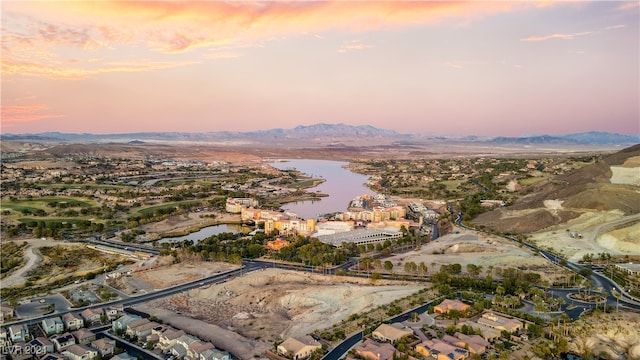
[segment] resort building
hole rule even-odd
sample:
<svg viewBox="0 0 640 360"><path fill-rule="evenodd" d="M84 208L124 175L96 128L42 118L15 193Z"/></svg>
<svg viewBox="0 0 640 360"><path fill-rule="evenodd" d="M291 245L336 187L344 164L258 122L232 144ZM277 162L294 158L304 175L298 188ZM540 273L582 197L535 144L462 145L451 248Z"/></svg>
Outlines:
<svg viewBox="0 0 640 360"><path fill-rule="evenodd" d="M343 232L330 235L321 235L316 237L322 242L335 246L339 248L342 247L344 243L353 243L356 245L362 245L382 243L387 240L393 240L402 237L402 233L396 229L392 228L387 228L383 229L358 229L346 232Z"/></svg>
<svg viewBox="0 0 640 360"><path fill-rule="evenodd" d="M243 208L255 207L259 206L258 200L251 198L227 198L225 208L226 211L230 213L237 213L235 214L241 213Z"/></svg>

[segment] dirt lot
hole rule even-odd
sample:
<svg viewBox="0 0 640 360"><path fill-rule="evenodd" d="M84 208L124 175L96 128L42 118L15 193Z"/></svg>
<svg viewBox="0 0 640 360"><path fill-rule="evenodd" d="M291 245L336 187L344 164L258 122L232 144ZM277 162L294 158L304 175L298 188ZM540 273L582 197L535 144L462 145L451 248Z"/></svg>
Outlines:
<svg viewBox="0 0 640 360"><path fill-rule="evenodd" d="M165 257L157 257L146 261L131 270L131 275L118 278L115 282L109 284L128 294L134 294L143 291L151 291L164 288L210 276L222 272L227 272L238 267L227 263L217 262L208 262L190 263L186 262L173 264L173 258L169 256Z"/></svg>
<svg viewBox="0 0 640 360"><path fill-rule="evenodd" d="M141 307L170 323L196 335L201 334L215 345L225 349L244 359L252 357L273 346L273 342L292 336L306 335L316 329L327 328L354 313L363 312L417 292L423 286L399 282L378 282L374 285L368 279L356 279L295 272L276 269L267 269L245 275L227 282L196 289L189 292L151 303Z"/></svg>
<svg viewBox="0 0 640 360"><path fill-rule="evenodd" d="M625 216L618 211L609 211L607 212L586 212L579 217L564 224L556 226L550 229L532 234L532 238L539 246L550 247L562 252L571 261L578 261L587 253L597 254L605 251L613 255L635 255L640 254L640 215ZM579 233L581 237L575 238L570 236L571 231Z"/></svg>
<svg viewBox="0 0 640 360"><path fill-rule="evenodd" d="M437 272L442 264L449 264L458 263L462 265L462 271L466 273L466 264L473 264L483 266L481 276L484 276L492 265L494 269L513 267L539 273L543 279L551 280L554 275L554 266L544 259L513 242L497 236L492 236L455 227L454 231L459 233L454 233L443 236L436 240L423 246L419 251L413 251L388 258L394 265L393 271L397 273L404 273L404 263L411 261L418 264L423 261L431 273Z"/></svg>

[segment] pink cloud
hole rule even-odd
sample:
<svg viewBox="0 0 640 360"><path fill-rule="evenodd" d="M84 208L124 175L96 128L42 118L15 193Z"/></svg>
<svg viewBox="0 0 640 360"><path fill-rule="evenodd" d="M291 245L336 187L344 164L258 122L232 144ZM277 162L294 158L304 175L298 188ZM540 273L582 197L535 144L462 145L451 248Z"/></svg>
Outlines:
<svg viewBox="0 0 640 360"><path fill-rule="evenodd" d="M59 115L46 113L49 107L42 105L13 105L11 106L3 106L0 111L0 114L3 122L11 123L22 122L28 122L47 119L63 117L63 115Z"/></svg>

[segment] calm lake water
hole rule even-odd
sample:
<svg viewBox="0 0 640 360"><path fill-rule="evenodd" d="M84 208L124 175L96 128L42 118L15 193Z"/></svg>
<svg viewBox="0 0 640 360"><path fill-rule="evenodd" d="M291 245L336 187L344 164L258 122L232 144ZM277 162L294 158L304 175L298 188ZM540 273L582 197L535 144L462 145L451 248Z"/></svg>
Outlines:
<svg viewBox="0 0 640 360"><path fill-rule="evenodd" d="M191 240L197 242L210 236L219 234L225 232L236 233L243 232L242 225L236 224L220 224L218 225L208 226L197 231L184 236L165 238L158 240L158 243L164 243L181 242L185 240ZM247 228L245 226L245 231Z"/></svg>
<svg viewBox="0 0 640 360"><path fill-rule="evenodd" d="M375 194L365 184L368 179L365 175L357 174L343 168L346 162L321 160L293 159L282 162L275 162L270 165L282 170L295 169L316 178L321 178L325 180L322 184L307 191L318 191L329 196L313 201L304 201L285 204L282 208L286 211L295 212L298 216L306 219L315 217L320 214L342 211L346 211L351 200L356 197L365 194ZM234 224L221 224L203 228L196 232L184 236L160 239L157 243L172 242L180 242L186 240L197 242L207 237L225 232L238 233L243 231L242 226ZM244 232L248 232L246 226Z"/></svg>
<svg viewBox="0 0 640 360"><path fill-rule="evenodd" d="M317 191L330 196L313 201L304 201L286 204L281 207L287 211L295 212L299 217L307 219L314 218L319 214L323 214L341 211L346 211L351 200L356 197L365 194L375 194L365 184L368 179L368 176L354 173L341 166L349 164L345 162L322 160L296 159L291 159L284 162L275 162L271 164L274 167L284 170L293 168L313 177L323 178L326 181L316 187L311 189L307 189L307 191Z"/></svg>

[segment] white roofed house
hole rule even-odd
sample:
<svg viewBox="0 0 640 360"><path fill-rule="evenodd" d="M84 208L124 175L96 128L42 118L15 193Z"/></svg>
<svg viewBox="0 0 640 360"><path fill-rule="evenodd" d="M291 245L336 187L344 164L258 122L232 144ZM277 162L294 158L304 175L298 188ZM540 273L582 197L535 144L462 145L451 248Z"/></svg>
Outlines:
<svg viewBox="0 0 640 360"><path fill-rule="evenodd" d="M24 342L28 340L30 336L28 328L25 324L21 324L23 325L13 325L9 326L9 337L14 344L20 342Z"/></svg>
<svg viewBox="0 0 640 360"><path fill-rule="evenodd" d="M51 317L53 318L42 319L41 324L42 328L46 335L51 335L64 332L65 327L64 323L60 317Z"/></svg>
<svg viewBox="0 0 640 360"><path fill-rule="evenodd" d="M290 357L295 360L304 359L308 357L316 350L321 348L321 344L310 336L306 336L298 337L292 337L288 338L279 345L277 346L277 350L278 354L283 355Z"/></svg>

